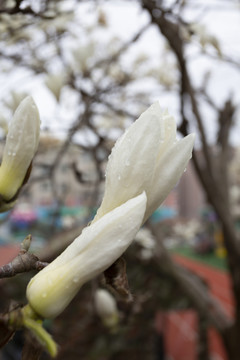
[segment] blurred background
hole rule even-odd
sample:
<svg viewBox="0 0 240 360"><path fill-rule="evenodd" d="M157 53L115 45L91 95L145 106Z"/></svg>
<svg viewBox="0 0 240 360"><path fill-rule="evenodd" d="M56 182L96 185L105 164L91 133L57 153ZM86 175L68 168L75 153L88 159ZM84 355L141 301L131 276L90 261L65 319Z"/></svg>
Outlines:
<svg viewBox="0 0 240 360"><path fill-rule="evenodd" d="M191 360L234 360L240 358L238 347L240 336L240 257L239 242L240 214L240 126L239 116L240 50L239 44L240 22L240 2L236 0L144 0L86 1L68 0L0 0L0 155L3 149L9 122L22 99L28 95L32 95L39 109L41 121L41 138L30 179L23 189L13 210L0 215L0 265L5 264L18 254L20 244L30 232L33 237L31 249L42 261L51 261L71 242L92 219L101 201L104 189L104 177L107 160L115 141L132 122L153 102L159 100L161 107L175 117L178 127L178 139L192 132L197 133L193 157L179 182L162 205L140 231L130 249L124 255L125 261L116 272L125 282L124 286L114 286L101 276L85 286L64 313L53 322L47 321L46 326L59 344L58 359L116 360L120 359ZM25 290L32 273L1 280L0 309L5 312L11 299L21 304L26 303ZM105 324L95 307L94 296L99 287L107 288L114 296L119 314L118 323L110 326ZM24 333L19 332L0 354L0 360L21 359ZM126 286L125 262L131 295ZM41 359L49 359L44 353Z"/></svg>

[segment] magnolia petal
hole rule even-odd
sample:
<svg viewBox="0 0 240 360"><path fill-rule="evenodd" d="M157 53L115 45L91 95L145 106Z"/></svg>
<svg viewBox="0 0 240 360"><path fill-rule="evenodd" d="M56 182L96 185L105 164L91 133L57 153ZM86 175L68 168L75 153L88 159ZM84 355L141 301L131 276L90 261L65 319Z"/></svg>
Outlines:
<svg viewBox="0 0 240 360"><path fill-rule="evenodd" d="M142 194L128 201L119 207L110 212L94 223L87 227L79 237L56 259L49 265L37 274L30 282L27 288L27 296L30 306L40 315L46 318L53 318L63 311L73 298L83 284L108 268L114 261L118 259L131 243L141 225L144 215L146 207L146 193Z"/></svg>
<svg viewBox="0 0 240 360"><path fill-rule="evenodd" d="M148 195L148 200L146 213L144 219L144 221L158 208L179 180L181 176L186 168L188 162L192 156L192 151L194 143L195 135L191 134L180 140L175 144L168 149L158 161L153 179L151 192Z"/></svg>
<svg viewBox="0 0 240 360"><path fill-rule="evenodd" d="M109 158L106 174L106 182L104 198L95 218L94 221L131 198L141 193L148 188L148 184L151 182L154 171L155 164L161 139L159 135L161 131L159 118L161 110L159 104L157 112L155 103L143 113L127 130L116 143Z"/></svg>
<svg viewBox="0 0 240 360"><path fill-rule="evenodd" d="M176 142L176 123L174 117L169 115L167 110L161 114L161 117L159 117L159 121L161 125L160 138L160 144L158 150L157 161L163 154L172 144Z"/></svg>
<svg viewBox="0 0 240 360"><path fill-rule="evenodd" d="M45 83L48 88L52 93L58 102L60 99L61 91L65 81L65 75L64 73L60 73L58 74L52 74L48 75L45 81Z"/></svg>
<svg viewBox="0 0 240 360"><path fill-rule="evenodd" d="M0 193L4 199L8 200L14 197L21 186L38 146L39 141L40 123L39 115L37 107L33 101L32 97L28 96L21 102L16 111L10 124L5 146L4 149L2 163L0 169Z"/></svg>
<svg viewBox="0 0 240 360"><path fill-rule="evenodd" d="M97 289L97 291L95 293L94 300L96 311L99 316L104 318L107 317L108 317L118 312L117 307L116 301L114 297L107 290L103 289Z"/></svg>
<svg viewBox="0 0 240 360"><path fill-rule="evenodd" d="M119 320L119 317L116 300L115 299L107 290L103 289L98 289L95 293L94 299L95 307L97 315L101 318L104 324L108 327L111 327L116 326Z"/></svg>

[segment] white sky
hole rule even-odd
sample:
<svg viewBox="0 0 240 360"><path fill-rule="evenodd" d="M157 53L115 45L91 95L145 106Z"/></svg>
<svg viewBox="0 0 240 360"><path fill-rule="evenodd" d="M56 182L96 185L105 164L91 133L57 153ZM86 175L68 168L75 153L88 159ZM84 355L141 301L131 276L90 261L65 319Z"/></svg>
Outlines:
<svg viewBox="0 0 240 360"><path fill-rule="evenodd" d="M214 0L210 1L204 0L192 0L190 9L185 14L187 20L199 20L209 28L209 33L218 37L222 51L226 55L240 62L240 44L239 40L240 28L240 12L239 1L234 1ZM61 127L68 128L74 115L74 107L75 99L69 97L70 103L65 111L57 109L53 96L42 86L43 80L41 77L35 80L24 71L20 71L9 77L0 74L0 97L3 99L11 89L22 91L27 90L33 95L39 107L40 113L43 121L43 125L51 124L51 128L57 131L59 127L59 120L55 120L60 117ZM211 70L211 77L208 90L211 96L217 105L221 106L231 93L234 100L239 108L240 100L240 70L228 64L224 64L220 62L212 62L203 56L191 61L190 70L195 83L200 84L203 75L207 70ZM129 1L116 0L113 2L102 2L104 10L106 13L109 26L108 31L100 31L98 36L101 41L105 41L115 35L126 41L132 37L138 30L141 27L149 21L149 17L147 13L142 11L137 2ZM157 65L163 56L164 43L155 26L152 26L126 54L123 59L127 66L135 54L145 52L151 57L151 62ZM85 3L79 7L79 11L77 15L81 21L91 23L96 14L95 4ZM163 94L159 100L162 106L167 106L170 112L178 118L178 102L173 98ZM205 117L210 141L214 136L215 126L212 114L208 108L201 108ZM236 144L240 144L240 109L237 118L235 131L233 132L232 141ZM189 48L188 52L194 59L194 54L199 52L199 47L194 45ZM149 93L155 93L151 89L151 84L143 86L149 86ZM215 10L206 11L206 8L211 9L219 9ZM153 94L152 101L157 100ZM215 57L215 50L211 52Z"/></svg>

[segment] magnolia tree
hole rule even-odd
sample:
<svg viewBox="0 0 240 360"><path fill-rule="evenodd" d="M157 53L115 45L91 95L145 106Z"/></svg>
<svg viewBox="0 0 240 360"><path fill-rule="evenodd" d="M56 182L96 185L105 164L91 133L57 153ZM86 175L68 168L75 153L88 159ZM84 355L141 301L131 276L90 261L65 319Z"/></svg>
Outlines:
<svg viewBox="0 0 240 360"><path fill-rule="evenodd" d="M83 313L89 314L87 306L90 296L100 319L114 337L111 344L124 346L120 339L126 329L119 331L119 323L134 324L136 334L143 325L151 333L152 326L145 318L152 319L161 301L161 282L164 278L175 289L179 289L188 305L197 310L201 325L200 332L213 325L222 337L229 359L239 359L238 342L240 334L240 291L239 242L229 199L228 161L231 154L229 137L237 107L227 90L222 103L208 90L215 85L210 72L218 65L228 64L235 76L239 76L239 62L226 53L217 37L209 32L201 20L212 8L202 8L201 3L195 6L189 1L134 1L131 5L135 12L128 12L128 2L117 33L111 30L120 9L103 2L101 7L94 1L15 1L0 2L0 61L2 72L0 76L8 91L2 91L0 122L5 143L0 170L0 208L3 213L14 207L28 180L28 187L47 178L52 183L53 197L60 202L55 176L63 158L73 144L92 157L95 167L95 188L99 189L104 178L103 165L111 151L107 165L104 195L94 219L83 230L78 226L61 235L49 234L49 242L39 255L29 252L30 236L23 241L18 257L0 269L1 279L35 269L38 273L24 285L25 298L1 315L1 346L5 345L17 329L28 329L22 359L39 359L43 348L52 356L63 358L71 351L78 333L90 328L92 333L99 337L98 330ZM193 151L193 161L200 181L220 221L228 254L228 262L236 304L235 320L227 317L216 300L209 294L202 282L174 263L161 242L154 242L161 237L152 227L152 235L147 230L137 243L141 252L128 250L130 280L134 278L139 288L139 297L133 300L128 285L124 262L121 256L130 245L141 227L161 204L182 175L192 154L194 137L193 132L197 135L197 151ZM79 300L83 311L75 310L62 324L64 329L71 327L77 315L81 312L82 324L78 329L75 325L69 343L60 333L61 343L59 348L46 329L44 319L55 319L53 323L57 325L62 313L69 314L69 303L76 305ZM32 162L38 147L40 122L37 107L31 96L38 104L43 130L60 139L61 144L51 163ZM82 285L104 272L104 284L121 304L120 312L111 294L99 288L99 282L93 279L91 291ZM203 71L195 70L193 62L197 59L209 59ZM179 131L184 137L179 141L176 136L176 123L172 114L178 107ZM207 359L209 355L206 343L199 345L199 359ZM44 176L30 176L31 170L45 167ZM72 169L81 184L86 182L74 163ZM124 22L137 25L127 31L127 36L122 36ZM150 283L142 268L143 263L154 276ZM105 344L110 353L104 353L104 357L111 358L112 346ZM212 116L211 124L205 119L206 108ZM231 9L237 11L236 4L232 1ZM153 46L147 50L149 38ZM172 108L168 113L165 102ZM112 150L113 140L119 138ZM91 353L92 358L99 358L97 354ZM151 49L160 49L153 54ZM194 77L197 72L201 80ZM208 128L213 129L210 137Z"/></svg>

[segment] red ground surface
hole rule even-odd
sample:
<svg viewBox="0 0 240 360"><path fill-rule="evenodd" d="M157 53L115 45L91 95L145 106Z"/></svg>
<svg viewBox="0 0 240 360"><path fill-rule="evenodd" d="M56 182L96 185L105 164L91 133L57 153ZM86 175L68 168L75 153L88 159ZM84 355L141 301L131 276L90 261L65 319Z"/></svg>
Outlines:
<svg viewBox="0 0 240 360"><path fill-rule="evenodd" d="M196 313L191 310L188 311L170 312L164 315L164 329L167 354L171 359L176 360L196 360L197 336L197 320ZM234 300L232 295L230 279L226 272L213 268L202 263L179 255L174 255L174 260L183 266L194 272L206 281L213 296L218 299L228 315L232 318L234 315ZM219 336L212 328L208 332L211 356L211 358L215 360L228 360Z"/></svg>
<svg viewBox="0 0 240 360"><path fill-rule="evenodd" d="M10 245L8 246L0 246L0 266L7 264L9 262L18 254L19 250L19 246L17 245Z"/></svg>

